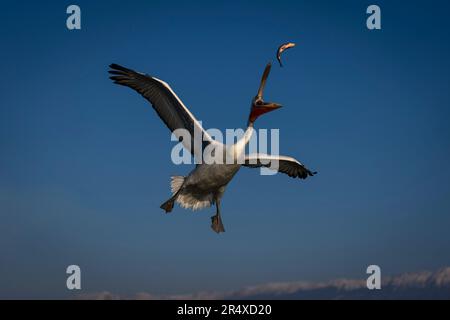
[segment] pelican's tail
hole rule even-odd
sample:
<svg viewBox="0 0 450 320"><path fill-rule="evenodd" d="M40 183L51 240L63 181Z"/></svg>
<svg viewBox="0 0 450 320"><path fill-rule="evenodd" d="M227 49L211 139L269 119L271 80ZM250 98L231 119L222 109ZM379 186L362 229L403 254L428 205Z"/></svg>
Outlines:
<svg viewBox="0 0 450 320"><path fill-rule="evenodd" d="M177 199L178 194L184 182L185 177L181 176L172 176L171 179L171 187L172 197L161 205L160 208L162 208L167 213L171 212L173 208L174 204L174 203Z"/></svg>
<svg viewBox="0 0 450 320"><path fill-rule="evenodd" d="M180 189L184 182L185 177L181 176L172 176L171 179L171 189L172 195L175 195Z"/></svg>
<svg viewBox="0 0 450 320"><path fill-rule="evenodd" d="M167 213L172 211L175 201L182 207L188 209L197 210L205 208L210 206L214 203L213 198L213 194L199 194L193 193L182 188L185 181L185 177L181 176L171 176L171 187L172 197L160 206Z"/></svg>

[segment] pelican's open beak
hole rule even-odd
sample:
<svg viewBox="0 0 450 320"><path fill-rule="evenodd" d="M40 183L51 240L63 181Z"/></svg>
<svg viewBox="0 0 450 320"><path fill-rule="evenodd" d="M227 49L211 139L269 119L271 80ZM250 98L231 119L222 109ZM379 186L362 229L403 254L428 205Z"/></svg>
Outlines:
<svg viewBox="0 0 450 320"><path fill-rule="evenodd" d="M270 72L271 66L269 62L266 67L262 76L260 84L257 95L254 98L252 102L251 111L249 117L249 124L251 124L261 115L277 109L281 108L281 104L270 102L264 102L263 98L263 94L266 82Z"/></svg>
<svg viewBox="0 0 450 320"><path fill-rule="evenodd" d="M257 105L257 107L259 107L267 109L267 112L275 110L281 108L282 106L281 104L270 102L265 102L261 105Z"/></svg>
<svg viewBox="0 0 450 320"><path fill-rule="evenodd" d="M249 119L250 122L254 122L258 117L269 112L273 111L282 107L280 104L269 102L265 102L259 101L259 103L254 103L251 109L251 111Z"/></svg>
<svg viewBox="0 0 450 320"><path fill-rule="evenodd" d="M254 113L258 116L273 111L282 107L280 104L271 102L264 102L260 104L256 104L254 108Z"/></svg>
<svg viewBox="0 0 450 320"><path fill-rule="evenodd" d="M271 63L267 63L266 67L262 76L260 86L258 90L257 96L254 98L255 106L255 107L261 111L260 114L275 110L281 107L281 105L276 103L270 102L264 102L263 99L263 94L266 82L270 72L271 67Z"/></svg>

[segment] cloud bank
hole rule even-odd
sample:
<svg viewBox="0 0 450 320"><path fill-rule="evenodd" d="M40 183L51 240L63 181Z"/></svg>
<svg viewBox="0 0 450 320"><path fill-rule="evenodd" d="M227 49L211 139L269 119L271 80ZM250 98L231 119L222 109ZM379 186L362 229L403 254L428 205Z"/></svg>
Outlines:
<svg viewBox="0 0 450 320"><path fill-rule="evenodd" d="M97 293L83 294L76 297L80 299L169 299L182 300L186 299L203 300L210 300L223 299L227 300L240 299L322 299L450 299L450 266L433 272L427 271L403 274L391 277L383 277L381 290L368 290L366 286L366 279L359 280L351 279L340 279L324 282L278 282L245 287L239 290L224 292L203 292L173 295L160 295L143 292L127 297L120 296L106 291Z"/></svg>

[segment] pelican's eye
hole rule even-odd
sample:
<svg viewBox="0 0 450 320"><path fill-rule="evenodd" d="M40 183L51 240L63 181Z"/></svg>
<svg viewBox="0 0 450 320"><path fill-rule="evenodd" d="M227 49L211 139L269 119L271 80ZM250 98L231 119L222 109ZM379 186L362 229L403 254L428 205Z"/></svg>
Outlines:
<svg viewBox="0 0 450 320"><path fill-rule="evenodd" d="M259 106L263 104L263 101L261 100L257 100L256 99L255 104Z"/></svg>

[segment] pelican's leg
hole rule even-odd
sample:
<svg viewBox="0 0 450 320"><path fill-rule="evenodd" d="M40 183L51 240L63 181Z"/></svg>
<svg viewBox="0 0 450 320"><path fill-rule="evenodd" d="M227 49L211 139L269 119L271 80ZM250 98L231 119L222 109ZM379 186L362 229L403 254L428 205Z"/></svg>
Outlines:
<svg viewBox="0 0 450 320"><path fill-rule="evenodd" d="M175 198L173 197L171 198L165 202L159 207L164 210L165 210L165 213L167 213L171 212L174 206L174 204Z"/></svg>
<svg viewBox="0 0 450 320"><path fill-rule="evenodd" d="M215 199L216 207L216 214L210 218L212 222L211 227L216 233L225 232L225 230L221 219L220 210L220 199L218 198Z"/></svg>
<svg viewBox="0 0 450 320"><path fill-rule="evenodd" d="M174 202L175 202L177 197L181 190L181 187L171 198L163 203L160 207L161 209L165 210L165 213L167 213L171 212L174 206Z"/></svg>

